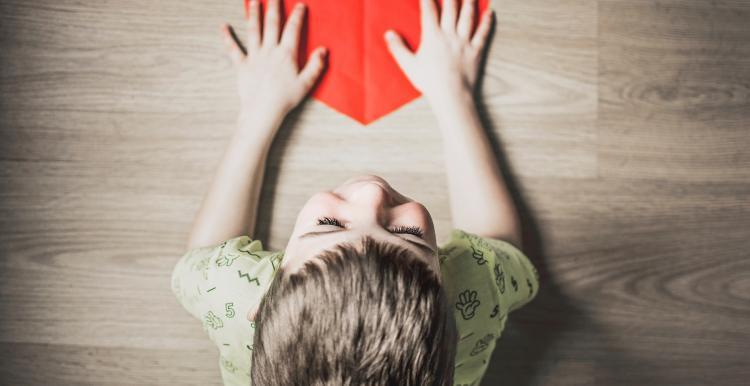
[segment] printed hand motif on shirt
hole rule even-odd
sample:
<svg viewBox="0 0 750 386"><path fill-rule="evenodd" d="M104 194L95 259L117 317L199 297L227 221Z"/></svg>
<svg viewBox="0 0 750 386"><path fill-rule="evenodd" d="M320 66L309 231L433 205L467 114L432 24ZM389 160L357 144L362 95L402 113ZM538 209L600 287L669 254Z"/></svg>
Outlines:
<svg viewBox="0 0 750 386"><path fill-rule="evenodd" d="M480 302L477 298L477 291L467 290L459 294L459 300L456 304L456 308L461 311L462 316L466 321L474 317L476 309L480 304Z"/></svg>
<svg viewBox="0 0 750 386"><path fill-rule="evenodd" d="M211 311L209 311L204 317L204 326L206 326L215 329L215 330L224 326L222 320Z"/></svg>
<svg viewBox="0 0 750 386"><path fill-rule="evenodd" d="M477 264L480 265L487 263L487 260L484 256L484 252L480 249L474 248L473 246L471 247L472 253L472 257L475 259Z"/></svg>

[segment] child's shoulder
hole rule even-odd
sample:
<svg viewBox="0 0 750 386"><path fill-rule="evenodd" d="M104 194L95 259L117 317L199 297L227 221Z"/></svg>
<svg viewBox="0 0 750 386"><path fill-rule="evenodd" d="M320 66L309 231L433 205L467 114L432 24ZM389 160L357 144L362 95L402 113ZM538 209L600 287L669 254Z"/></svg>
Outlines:
<svg viewBox="0 0 750 386"><path fill-rule="evenodd" d="M236 262L240 261L245 265L254 265L263 261L269 260L275 263L279 262L283 256L283 251L276 251L265 248L262 241L258 239L254 239L247 235L241 235L226 240L220 243L193 248L184 253L183 257L181 262L194 266L199 265L205 269L212 265L217 268L234 266Z"/></svg>
<svg viewBox="0 0 750 386"><path fill-rule="evenodd" d="M459 228L453 228L450 233L448 240L441 244L438 249L438 254L442 263L450 259L462 256L471 255L480 266L487 261L487 255L492 254L503 256L510 254L519 255L525 255L520 249L507 241L485 237L469 232Z"/></svg>
<svg viewBox="0 0 750 386"><path fill-rule="evenodd" d="M256 257L263 257L283 253L282 251L274 251L264 247L263 242L259 239L254 239L247 235L241 235L226 240L220 243L193 248L187 251L186 254L211 255L218 255L230 253L238 253Z"/></svg>

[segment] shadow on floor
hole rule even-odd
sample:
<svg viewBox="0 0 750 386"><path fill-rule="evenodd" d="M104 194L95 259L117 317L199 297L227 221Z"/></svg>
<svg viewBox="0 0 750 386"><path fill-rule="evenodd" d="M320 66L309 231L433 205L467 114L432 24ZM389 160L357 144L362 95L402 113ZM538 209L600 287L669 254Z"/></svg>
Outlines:
<svg viewBox="0 0 750 386"><path fill-rule="evenodd" d="M476 98L478 111L500 168L518 211L523 232L522 248L539 272L540 278L539 292L533 301L510 315L502 336L498 341L486 373L481 383L485 385L506 385L522 386L540 384L617 384L628 378L628 384L665 384L664 369L656 366L653 362L625 349L621 339L627 339L618 332L607 329L583 308L575 304L575 300L564 293L555 278L550 272L542 233L531 208L524 198L523 189L516 180L512 168L504 154L502 145L493 128L499 127L480 98ZM576 342L576 346L581 348L581 358L557 358L553 356L572 351L556 347L573 342L581 337L596 340L592 342ZM566 379L550 379L551 374L559 374L559 366L565 366ZM476 95L481 95L481 81ZM585 347L596 347L590 353ZM484 62L479 69L485 69ZM488 57L486 51L483 61ZM623 377L625 371L629 376Z"/></svg>

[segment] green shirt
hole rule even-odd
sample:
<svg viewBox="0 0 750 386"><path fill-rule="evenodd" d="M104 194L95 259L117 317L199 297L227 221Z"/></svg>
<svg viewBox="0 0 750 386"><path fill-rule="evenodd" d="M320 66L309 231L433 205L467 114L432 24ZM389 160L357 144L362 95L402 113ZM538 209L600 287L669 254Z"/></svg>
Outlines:
<svg viewBox="0 0 750 386"><path fill-rule="evenodd" d="M504 241L486 238L454 228L449 239L438 251L444 287L449 300L454 304L454 315L459 336L455 365L454 385L478 385L485 372L496 341L501 335L510 312L530 302L538 293L539 279L537 271L525 254L511 244ZM183 255L174 268L171 279L171 288L180 303L189 313L202 322L203 328L219 350L219 364L224 386L250 385L250 370L255 324L245 318L251 306L259 303L283 258L283 251L265 251L260 240L253 240L247 236L238 236L220 244L192 249Z"/></svg>

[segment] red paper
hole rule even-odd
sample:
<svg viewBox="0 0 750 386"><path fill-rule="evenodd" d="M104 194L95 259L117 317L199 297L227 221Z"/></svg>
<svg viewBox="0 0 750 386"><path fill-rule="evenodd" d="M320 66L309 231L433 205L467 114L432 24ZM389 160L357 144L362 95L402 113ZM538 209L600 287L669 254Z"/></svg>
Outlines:
<svg viewBox="0 0 750 386"><path fill-rule="evenodd" d="M392 29L401 35L414 53L418 47L420 36L420 0L304 0L307 7L305 22L300 39L298 62L301 70L312 51L319 46L328 47L327 68L310 95L334 109L355 119L363 124L367 124L387 114L419 96L419 92L413 87L388 50L383 36L386 29ZM283 0L282 20L285 20L298 0ZM479 0L475 13L474 30L480 14L488 7L488 0ZM249 0L244 0L246 19L248 14ZM267 0L261 0L261 10L265 12ZM457 14L462 1L457 1ZM442 0L436 4L439 11Z"/></svg>

